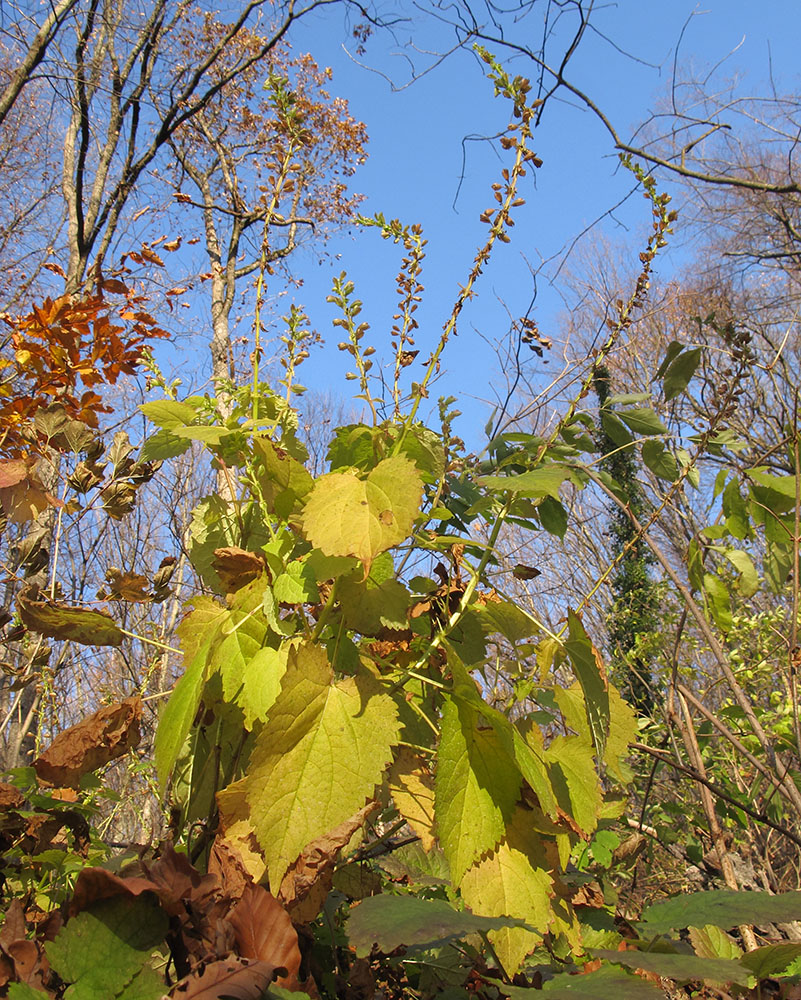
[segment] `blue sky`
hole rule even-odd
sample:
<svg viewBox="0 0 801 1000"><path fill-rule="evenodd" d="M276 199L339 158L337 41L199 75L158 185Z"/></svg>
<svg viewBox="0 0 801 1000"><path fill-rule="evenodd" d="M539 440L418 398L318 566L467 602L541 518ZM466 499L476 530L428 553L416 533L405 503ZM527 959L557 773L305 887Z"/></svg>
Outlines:
<svg viewBox="0 0 801 1000"><path fill-rule="evenodd" d="M436 65L438 55L454 43L450 30L421 13L398 25L393 34L377 31L360 57L338 6L301 23L291 42L333 69L332 93L348 98L352 113L367 123L370 159L353 180L356 188L366 194L365 215L375 212L422 224L429 242L424 274L426 297L419 313L418 365L435 341L486 228L477 219L481 211L491 205L490 187L503 165L494 148L479 138L500 131L508 121L507 105L494 97L476 56L460 50ZM565 246L631 190L632 176L620 170L608 135L593 115L576 104L558 100L549 105L533 144L544 162L536 177L527 177L527 206L518 213L511 246L499 246L474 301L462 316L459 338L451 343L444 364L446 372L432 395L457 394L464 414L461 433L476 448L502 382L500 364L490 344L507 331L510 313L517 316L526 311L534 292L530 267L553 258L540 272L534 314L544 335L557 335L566 293L558 278L550 283ZM759 5L738 0L714 0L701 6L681 0L622 0L596 7L593 25L571 62L568 77L597 103L626 138L666 94L679 41L679 65L717 69L716 80L737 76L745 90L767 92L769 69L781 89L798 88L797 54L801 33L801 11L796 0L775 0ZM332 239L324 257L307 251L294 264L305 285L289 295L305 308L328 344L306 364L302 380L312 388L348 397L347 358L334 347L340 338L330 325L336 311L324 302L333 274L345 269L355 283L378 355L389 361L389 330L395 303L394 278L402 253L372 230ZM592 231L630 246L634 261L650 219L649 207L636 197ZM517 27L521 42L542 27L536 5L529 24ZM514 72L530 76L534 67L520 60L509 64ZM430 71L409 85L412 60L418 72L430 66ZM670 255L658 264L658 275L670 274ZM660 186L669 192L678 188L668 179ZM545 377L549 370L532 358ZM673 250L674 264L683 254Z"/></svg>

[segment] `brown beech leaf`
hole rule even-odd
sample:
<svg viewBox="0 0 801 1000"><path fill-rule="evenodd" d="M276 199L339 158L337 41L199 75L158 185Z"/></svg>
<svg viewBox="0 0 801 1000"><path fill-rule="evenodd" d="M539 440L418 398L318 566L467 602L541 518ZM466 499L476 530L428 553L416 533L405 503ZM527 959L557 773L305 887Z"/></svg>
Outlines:
<svg viewBox="0 0 801 1000"><path fill-rule="evenodd" d="M262 961L250 961L240 958L230 958L208 964L201 976L191 976L179 982L173 989L169 996L186 1000L261 1000L267 988L273 980L274 970L272 966Z"/></svg>
<svg viewBox="0 0 801 1000"><path fill-rule="evenodd" d="M47 749L32 763L39 779L57 786L80 787L80 777L124 755L139 744L142 709L141 699L134 697L102 708L83 721L59 734Z"/></svg>
<svg viewBox="0 0 801 1000"><path fill-rule="evenodd" d="M213 842L208 863L208 873L216 876L224 887L227 898L237 901L241 898L246 887L253 883L254 879L245 862L239 849L240 842L233 842L218 834Z"/></svg>
<svg viewBox="0 0 801 1000"><path fill-rule="evenodd" d="M0 947L5 948L15 940L26 938L26 923L24 910L20 898L14 898L8 906L6 910L3 923L0 929Z"/></svg>
<svg viewBox="0 0 801 1000"><path fill-rule="evenodd" d="M17 809L23 805L24 801L24 797L20 791L14 786L4 782L0 782L0 810L5 811L13 809Z"/></svg>
<svg viewBox="0 0 801 1000"><path fill-rule="evenodd" d="M265 560L257 554L235 546L215 549L212 567L219 577L225 591L231 593L246 585L256 579L264 572Z"/></svg>
<svg viewBox="0 0 801 1000"><path fill-rule="evenodd" d="M124 572L115 567L110 567L105 574L108 589L106 597L113 600L122 600L134 603L146 603L150 601L149 590L149 582L146 577L132 572Z"/></svg>
<svg viewBox="0 0 801 1000"><path fill-rule="evenodd" d="M278 896L294 922L299 924L309 922L317 916L331 888L334 869L340 850L347 845L353 835L363 824L366 818L380 806L374 801L364 806L359 812L326 835L308 844L300 856L289 868L281 883Z"/></svg>
<svg viewBox="0 0 801 1000"><path fill-rule="evenodd" d="M27 587L17 595L17 603L21 619L26 627L47 637L75 641L86 645L105 646L119 646L123 639L123 633L108 612L89 609L41 599L37 588Z"/></svg>
<svg viewBox="0 0 801 1000"><path fill-rule="evenodd" d="M100 900L119 895L137 897L147 890L158 894L159 886L149 879L136 876L122 877L101 867L82 868L77 878L69 909L70 918Z"/></svg>
<svg viewBox="0 0 801 1000"><path fill-rule="evenodd" d="M166 912L171 915L177 915L185 913L184 903L188 902L196 909L201 910L209 905L221 887L218 878L212 874L203 875L194 868L186 856L175 851L169 842L162 847L160 857L154 862L141 862L141 867L146 877L156 884L156 891Z"/></svg>
<svg viewBox="0 0 801 1000"><path fill-rule="evenodd" d="M0 505L6 517L12 522L21 524L34 519L50 505L60 505L60 501L48 494L35 474L31 469L29 460L12 459L0 462Z"/></svg>
<svg viewBox="0 0 801 1000"><path fill-rule="evenodd" d="M297 989L299 985L297 978L301 960L297 934L287 911L263 886L248 884L245 888L241 899L227 917L235 932L238 953L245 958L262 960L276 968L286 969L286 974L277 979L278 985L290 989Z"/></svg>

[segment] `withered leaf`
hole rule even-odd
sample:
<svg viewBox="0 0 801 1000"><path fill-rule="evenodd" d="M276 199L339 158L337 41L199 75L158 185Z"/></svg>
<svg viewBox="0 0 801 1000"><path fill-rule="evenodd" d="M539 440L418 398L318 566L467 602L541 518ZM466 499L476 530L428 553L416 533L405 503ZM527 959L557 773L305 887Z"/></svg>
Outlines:
<svg viewBox="0 0 801 1000"><path fill-rule="evenodd" d="M536 568L519 563L515 565L513 572L513 576L518 579L524 580L531 580L541 575L541 571Z"/></svg>
<svg viewBox="0 0 801 1000"><path fill-rule="evenodd" d="M146 877L156 884L156 891L167 914L174 915L185 913L185 902L190 902L195 909L202 910L220 890L220 882L214 874L203 875L194 868L186 856L175 851L170 843L162 847L160 858L153 862L141 862L141 867Z"/></svg>
<svg viewBox="0 0 801 1000"><path fill-rule="evenodd" d="M172 990L172 996L184 1000L219 1000L224 997L228 1000L261 1000L267 988L273 980L274 970L268 963L240 958L225 959L208 964L201 976L190 976L178 983Z"/></svg>
<svg viewBox="0 0 801 1000"><path fill-rule="evenodd" d="M118 895L136 897L149 890L158 894L159 886L150 879L137 876L122 877L102 867L83 868L77 878L69 909L71 917L100 900L110 898Z"/></svg>
<svg viewBox="0 0 801 1000"><path fill-rule="evenodd" d="M24 797L20 791L14 786L4 782L0 782L0 810L4 811L12 809L18 809L24 804Z"/></svg>
<svg viewBox="0 0 801 1000"><path fill-rule="evenodd" d="M142 704L139 698L133 697L102 708L83 721L59 734L47 749L34 761L33 765L40 780L59 786L80 787L80 778L125 754L139 744Z"/></svg>
<svg viewBox="0 0 801 1000"><path fill-rule="evenodd" d="M301 957L297 934L288 913L280 903L262 886L247 884L241 898L227 918L234 929L237 949L240 956L265 962L277 969L284 969L287 973L277 978L278 985L291 989L297 988Z"/></svg>
<svg viewBox="0 0 801 1000"><path fill-rule="evenodd" d="M232 593L256 579L264 572L265 562L263 557L235 546L215 549L212 567L219 577L226 593Z"/></svg>
<svg viewBox="0 0 801 1000"><path fill-rule="evenodd" d="M13 459L0 462L0 506L6 517L12 522L21 524L34 519L50 505L59 506L61 502L48 494L31 468L31 460Z"/></svg>
<svg viewBox="0 0 801 1000"><path fill-rule="evenodd" d="M145 603L149 601L149 584L146 577L132 572L124 572L115 567L109 567L105 575L108 587L107 598L114 600L123 600L133 603Z"/></svg>
<svg viewBox="0 0 801 1000"><path fill-rule="evenodd" d="M332 885L333 873L341 849L346 846L354 834L363 824L368 816L378 808L379 804L374 801L364 806L360 811L326 835L308 844L300 856L289 868L281 883L278 896L295 923L308 923L318 915Z"/></svg>
<svg viewBox="0 0 801 1000"><path fill-rule="evenodd" d="M21 620L26 627L47 637L75 641L86 645L105 646L119 646L123 640L123 633L107 611L89 609L78 606L73 606L40 598L38 588L28 586L17 595L17 603Z"/></svg>

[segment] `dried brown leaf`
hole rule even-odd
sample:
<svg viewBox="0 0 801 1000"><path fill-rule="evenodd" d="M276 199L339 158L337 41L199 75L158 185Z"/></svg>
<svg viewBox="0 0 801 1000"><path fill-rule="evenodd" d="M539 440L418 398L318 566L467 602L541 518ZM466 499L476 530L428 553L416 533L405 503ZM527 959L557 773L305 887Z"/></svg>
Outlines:
<svg viewBox="0 0 801 1000"><path fill-rule="evenodd" d="M200 976L190 976L178 983L169 996L183 1000L260 1000L274 977L274 969L269 964L259 961L250 961L240 958L230 958L208 964Z"/></svg>
<svg viewBox="0 0 801 1000"><path fill-rule="evenodd" d="M219 577L225 591L229 593L236 591L259 577L264 572L265 564L263 557L235 546L215 549L212 567Z"/></svg>
<svg viewBox="0 0 801 1000"><path fill-rule="evenodd" d="M348 844L354 834L363 824L366 818L380 806L373 801L364 806L359 812L326 835L308 844L300 856L289 868L281 883L278 896L295 923L306 923L314 919L319 913L331 887L334 869L340 850Z"/></svg>
<svg viewBox="0 0 801 1000"><path fill-rule="evenodd" d="M227 917L234 929L237 949L241 957L262 960L277 969L281 968L287 971L277 981L279 985L289 989L297 989L301 956L298 943L298 937L288 913L275 898L261 886L248 884L245 888L241 899Z"/></svg>
<svg viewBox="0 0 801 1000"><path fill-rule="evenodd" d="M184 903L189 903L198 911L208 908L221 888L218 878L211 873L203 875L194 868L184 854L177 854L171 844L166 844L162 849L158 860L140 864L145 876L156 885L156 890L166 912L172 916L185 913Z"/></svg>
<svg viewBox="0 0 801 1000"><path fill-rule="evenodd" d="M14 786L4 782L0 782L0 810L5 811L20 808L24 802L24 797L20 791Z"/></svg>
<svg viewBox="0 0 801 1000"><path fill-rule="evenodd" d="M17 603L21 619L26 627L47 637L78 642L83 644L99 646L119 646L123 639L123 633L108 612L69 605L40 598L37 587L27 587L17 595Z"/></svg>
<svg viewBox="0 0 801 1000"><path fill-rule="evenodd" d="M100 900L119 895L137 897L146 891L159 892L159 886L149 879L136 876L122 877L101 867L83 868L77 878L69 909L71 917Z"/></svg>
<svg viewBox="0 0 801 1000"><path fill-rule="evenodd" d="M59 734L50 746L32 763L40 780L59 786L80 787L80 777L124 755L139 744L142 709L141 699L133 697L100 709L88 718Z"/></svg>

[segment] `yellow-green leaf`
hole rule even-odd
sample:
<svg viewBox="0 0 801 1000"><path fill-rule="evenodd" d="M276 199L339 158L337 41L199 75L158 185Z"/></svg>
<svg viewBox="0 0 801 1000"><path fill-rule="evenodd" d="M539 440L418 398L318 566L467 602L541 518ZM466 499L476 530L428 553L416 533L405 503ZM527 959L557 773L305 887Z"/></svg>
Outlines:
<svg viewBox="0 0 801 1000"><path fill-rule="evenodd" d="M458 884L463 874L475 860L498 844L504 832L507 820L512 816L521 788L520 774L513 765L496 731L483 720L475 708L461 700L446 698L442 713L441 734L435 785L436 819L440 843L448 860L454 882Z"/></svg>
<svg viewBox="0 0 801 1000"><path fill-rule="evenodd" d="M358 811L372 794L391 755L391 747L397 742L399 726L395 704L370 675L348 677L334 685L333 673L323 648L306 644L290 651L280 694L273 705L252 753L246 781L246 792L257 837L264 850L272 890L276 892L287 869L309 842L327 833Z"/></svg>
<svg viewBox="0 0 801 1000"><path fill-rule="evenodd" d="M545 752L551 766L551 778L561 810L568 815L585 835L591 834L597 825L602 799L599 779L594 760L592 744L581 736L560 736L555 737Z"/></svg>
<svg viewBox="0 0 801 1000"><path fill-rule="evenodd" d="M422 497L422 480L414 464L402 456L395 456L380 462L364 480L352 472L330 473L318 479L307 500L302 515L303 530L311 543L329 556L356 556L368 568L375 556L404 540L410 532Z"/></svg>
<svg viewBox="0 0 801 1000"><path fill-rule="evenodd" d="M472 910L490 916L508 916L521 918L539 933L521 928L506 928L492 931L489 936L507 975L512 976L518 971L526 956L538 945L554 918L551 902L552 880L546 869L555 863L555 849L553 844L548 842L532 829L525 809L518 808L506 835L497 848L468 870L461 882L461 896ZM548 859L546 851L550 847L554 856Z"/></svg>
<svg viewBox="0 0 801 1000"><path fill-rule="evenodd" d="M434 786L433 779L422 758L407 747L402 747L389 773L389 788L396 806L420 840L423 847L427 852L434 844Z"/></svg>

